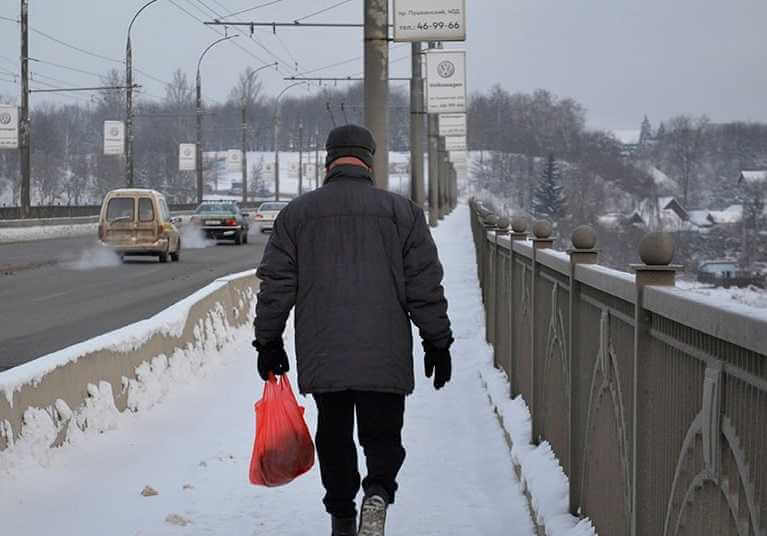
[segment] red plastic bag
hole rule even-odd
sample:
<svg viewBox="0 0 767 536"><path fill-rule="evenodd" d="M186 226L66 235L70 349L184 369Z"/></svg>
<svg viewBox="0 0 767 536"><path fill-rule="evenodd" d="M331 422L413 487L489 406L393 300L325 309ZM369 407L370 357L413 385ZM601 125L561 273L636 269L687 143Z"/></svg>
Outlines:
<svg viewBox="0 0 767 536"><path fill-rule="evenodd" d="M303 417L305 408L299 406L292 391L287 375L282 375L279 381L270 374L270 380L265 383L262 399L255 404L256 420L256 434L250 464L249 476L251 484L274 487L286 484L310 469L314 463L314 445Z"/></svg>

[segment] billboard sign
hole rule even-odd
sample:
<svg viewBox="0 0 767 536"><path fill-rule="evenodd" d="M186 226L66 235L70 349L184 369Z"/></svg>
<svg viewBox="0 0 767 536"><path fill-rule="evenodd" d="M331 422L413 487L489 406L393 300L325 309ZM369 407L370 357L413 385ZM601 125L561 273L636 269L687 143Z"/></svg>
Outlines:
<svg viewBox="0 0 767 536"><path fill-rule="evenodd" d="M467 132L467 125L466 114L439 114L439 136L466 136Z"/></svg>
<svg viewBox="0 0 767 536"><path fill-rule="evenodd" d="M179 147L179 171L192 171L196 170L196 144L186 143L182 143Z"/></svg>
<svg viewBox="0 0 767 536"><path fill-rule="evenodd" d="M125 126L123 121L104 121L104 155L123 155L125 148Z"/></svg>
<svg viewBox="0 0 767 536"><path fill-rule="evenodd" d="M465 51L453 50L431 50L426 55L426 111L431 114L466 113L466 88Z"/></svg>
<svg viewBox="0 0 767 536"><path fill-rule="evenodd" d="M242 172L242 164L243 166L242 151L240 150L229 150L227 153L227 167L228 171L233 172Z"/></svg>
<svg viewBox="0 0 767 536"><path fill-rule="evenodd" d="M445 150L450 152L457 151L466 151L466 136L445 136Z"/></svg>
<svg viewBox="0 0 767 536"><path fill-rule="evenodd" d="M464 150L458 151L450 151L449 156L449 160L456 165L457 168L460 165L465 166L467 162L467 156Z"/></svg>
<svg viewBox="0 0 767 536"><path fill-rule="evenodd" d="M466 0L394 0L394 41L406 42L429 41L466 41Z"/></svg>
<svg viewBox="0 0 767 536"><path fill-rule="evenodd" d="M18 149L19 145L19 117L18 108L13 105L0 105L0 149Z"/></svg>

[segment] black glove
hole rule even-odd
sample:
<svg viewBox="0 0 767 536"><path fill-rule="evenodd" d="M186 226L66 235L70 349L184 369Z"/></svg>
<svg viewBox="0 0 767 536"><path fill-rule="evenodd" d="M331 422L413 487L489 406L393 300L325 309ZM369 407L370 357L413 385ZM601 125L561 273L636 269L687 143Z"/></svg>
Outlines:
<svg viewBox="0 0 767 536"><path fill-rule="evenodd" d="M252 344L257 349L258 353L257 367L259 374L264 381L268 381L269 373L273 373L276 375L281 375L289 372L289 366L288 357L284 349L282 338L273 341L265 342L254 340Z"/></svg>
<svg viewBox="0 0 767 536"><path fill-rule="evenodd" d="M452 367L449 346L445 348L438 348L424 340L423 345L425 353L424 361L425 365L425 371L427 378L431 378L434 373L434 387L438 390L442 388L451 378Z"/></svg>

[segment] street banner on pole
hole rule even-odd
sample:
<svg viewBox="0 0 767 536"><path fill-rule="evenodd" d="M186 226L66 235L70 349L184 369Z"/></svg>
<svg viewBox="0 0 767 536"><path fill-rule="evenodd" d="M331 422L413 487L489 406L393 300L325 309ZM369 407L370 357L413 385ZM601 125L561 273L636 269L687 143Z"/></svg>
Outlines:
<svg viewBox="0 0 767 536"><path fill-rule="evenodd" d="M466 0L394 0L394 41L466 41Z"/></svg>
<svg viewBox="0 0 767 536"><path fill-rule="evenodd" d="M125 150L125 126L123 121L104 121L104 155L123 155Z"/></svg>
<svg viewBox="0 0 767 536"><path fill-rule="evenodd" d="M445 136L445 150L450 152L457 151L466 151L466 136Z"/></svg>
<svg viewBox="0 0 767 536"><path fill-rule="evenodd" d="M429 114L466 113L466 84L465 51L453 50L431 50L426 55L427 72L426 81L426 107Z"/></svg>
<svg viewBox="0 0 767 536"><path fill-rule="evenodd" d="M0 150L4 149L11 150L19 148L19 115L18 108L13 105L0 105Z"/></svg>
<svg viewBox="0 0 767 536"><path fill-rule="evenodd" d="M229 150L227 154L227 165L228 171L242 173L242 150Z"/></svg>
<svg viewBox="0 0 767 536"><path fill-rule="evenodd" d="M190 143L181 143L179 149L179 171L192 171L196 170L196 144Z"/></svg>
<svg viewBox="0 0 767 536"><path fill-rule="evenodd" d="M439 114L439 136L467 136L467 125L466 114Z"/></svg>

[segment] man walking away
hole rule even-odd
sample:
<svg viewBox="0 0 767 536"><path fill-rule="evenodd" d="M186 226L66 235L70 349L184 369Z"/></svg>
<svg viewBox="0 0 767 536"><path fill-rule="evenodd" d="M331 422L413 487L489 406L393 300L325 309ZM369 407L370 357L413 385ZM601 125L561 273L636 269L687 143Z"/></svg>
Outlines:
<svg viewBox="0 0 767 536"><path fill-rule="evenodd" d="M348 125L333 129L327 140L326 178L321 188L293 200L278 216L257 273L261 283L256 309L255 330L259 374L265 381L270 372L279 375L289 371L288 358L283 347L282 334L291 308L295 306L296 359L300 392L313 394L318 410L316 441L326 509L331 516L333 536L383 536L387 506L394 502L397 485L396 478L406 456L401 440L406 396L414 390L411 319L419 329L425 352L426 375L434 378L435 389L441 389L451 378L450 346L453 341L442 284L443 270L422 210L404 197L375 188L372 173L375 144L372 134L362 126ZM364 451L368 474L361 483L358 471L357 450L353 435L356 414L359 443ZM364 491L358 532L355 500L361 485Z"/></svg>

